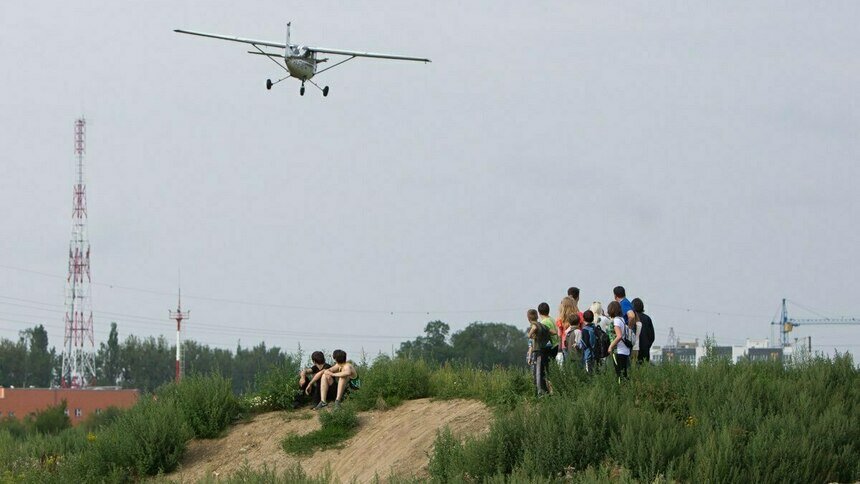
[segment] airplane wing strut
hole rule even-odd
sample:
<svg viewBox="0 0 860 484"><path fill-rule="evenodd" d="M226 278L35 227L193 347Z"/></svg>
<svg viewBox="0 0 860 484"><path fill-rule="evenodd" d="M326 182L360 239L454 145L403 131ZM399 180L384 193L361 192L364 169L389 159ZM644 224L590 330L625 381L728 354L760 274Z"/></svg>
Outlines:
<svg viewBox="0 0 860 484"><path fill-rule="evenodd" d="M354 55L350 57L349 57L326 68L316 72L316 76L326 71L338 66L355 58L356 56Z"/></svg>
<svg viewBox="0 0 860 484"><path fill-rule="evenodd" d="M256 44L251 44L259 53L260 55L264 55L281 68L289 74L289 71L285 65L283 65L275 59L273 55L264 51ZM250 52L253 53L255 52Z"/></svg>

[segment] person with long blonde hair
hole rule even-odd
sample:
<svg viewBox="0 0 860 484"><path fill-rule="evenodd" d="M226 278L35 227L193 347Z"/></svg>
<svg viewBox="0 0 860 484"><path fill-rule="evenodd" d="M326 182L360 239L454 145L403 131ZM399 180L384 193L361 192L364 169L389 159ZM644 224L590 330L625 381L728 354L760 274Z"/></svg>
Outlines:
<svg viewBox="0 0 860 484"><path fill-rule="evenodd" d="M559 308L558 318L555 323L559 335L564 335L565 333L564 323L574 314L579 314L577 304L575 299L569 296L565 296L561 301ZM567 357L568 349L565 340L562 338L560 347L563 359Z"/></svg>
<svg viewBox="0 0 860 484"><path fill-rule="evenodd" d="M614 333L612 326L612 322L605 314L602 305L599 301L594 301L589 309L591 310L594 315L594 324L600 326L602 330L608 334Z"/></svg>

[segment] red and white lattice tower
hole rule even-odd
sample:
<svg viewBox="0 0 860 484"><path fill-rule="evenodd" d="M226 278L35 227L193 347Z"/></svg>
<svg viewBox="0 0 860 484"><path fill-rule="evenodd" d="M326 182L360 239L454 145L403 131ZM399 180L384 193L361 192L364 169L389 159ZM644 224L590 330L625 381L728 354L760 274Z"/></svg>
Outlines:
<svg viewBox="0 0 860 484"><path fill-rule="evenodd" d="M76 181L73 192L73 210L72 231L69 250L68 275L65 288L65 331L60 382L62 387L81 388L93 384L95 379L95 350L91 301L91 293L90 248L87 231L87 209L84 170L85 139L86 121L82 118L75 121L75 139L74 146L76 161Z"/></svg>
<svg viewBox="0 0 860 484"><path fill-rule="evenodd" d="M183 312L181 306L181 287L179 290L177 310L175 311L169 311L170 319L175 320L177 325L176 342L175 380L178 383L181 379L182 374L181 353L181 322L190 318L190 310Z"/></svg>

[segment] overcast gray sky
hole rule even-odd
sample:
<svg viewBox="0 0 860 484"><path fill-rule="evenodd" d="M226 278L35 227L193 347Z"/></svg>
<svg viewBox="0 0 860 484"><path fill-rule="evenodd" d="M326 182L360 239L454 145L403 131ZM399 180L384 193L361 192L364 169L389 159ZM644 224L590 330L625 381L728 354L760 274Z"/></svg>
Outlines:
<svg viewBox="0 0 860 484"><path fill-rule="evenodd" d="M192 310L185 337L227 348L264 342L293 351L300 340L304 348L389 351L402 340L420 334L426 321L441 318L457 330L476 320L523 324L525 310L545 300L555 309L569 285L582 287L582 302L609 301L617 283L644 300L662 345L671 326L684 340L712 333L724 344L771 336L770 322L784 296L826 316L856 316L860 238L857 180L860 173L860 64L860 2L312 2L159 1L23 2L0 2L0 205L0 336L14 339L20 329L44 322L54 346L62 347L63 286L71 221L74 118L88 117L88 192L97 342L105 341L111 320L118 321L121 336L172 334L176 325L167 320L181 267L184 306ZM276 67L238 44L175 34L176 27L281 41L291 19L294 43L428 56L433 64L359 59L319 76L332 90L326 99L311 87L303 98L293 80L266 91L264 79L280 75ZM816 349L860 350L860 326L797 328L794 336L812 335ZM815 315L794 307L798 318Z"/></svg>

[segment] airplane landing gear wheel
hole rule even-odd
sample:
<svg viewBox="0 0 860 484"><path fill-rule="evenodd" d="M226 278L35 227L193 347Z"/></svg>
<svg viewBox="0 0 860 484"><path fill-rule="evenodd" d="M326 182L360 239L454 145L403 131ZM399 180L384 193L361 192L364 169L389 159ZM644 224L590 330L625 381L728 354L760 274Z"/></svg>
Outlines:
<svg viewBox="0 0 860 484"><path fill-rule="evenodd" d="M305 87L303 86L301 86L300 91L300 95L302 95L303 96L305 92Z"/></svg>
<svg viewBox="0 0 860 484"><path fill-rule="evenodd" d="M329 87L327 86L325 86L322 91L324 97L327 97L329 91Z"/></svg>
<svg viewBox="0 0 860 484"><path fill-rule="evenodd" d="M266 86L267 90L271 90L273 84L271 80L272 79L267 79L266 82Z"/></svg>

